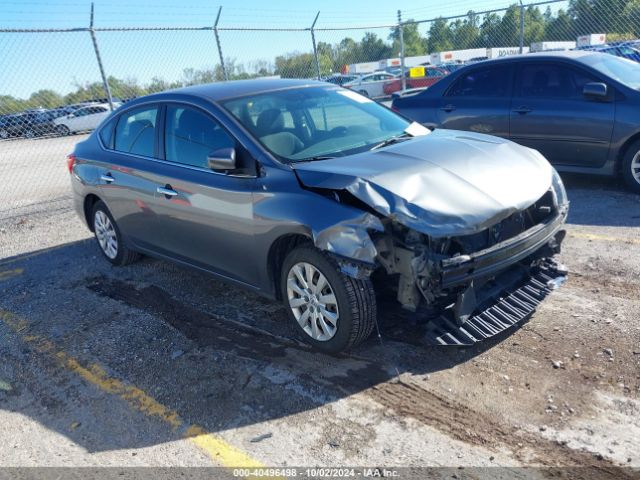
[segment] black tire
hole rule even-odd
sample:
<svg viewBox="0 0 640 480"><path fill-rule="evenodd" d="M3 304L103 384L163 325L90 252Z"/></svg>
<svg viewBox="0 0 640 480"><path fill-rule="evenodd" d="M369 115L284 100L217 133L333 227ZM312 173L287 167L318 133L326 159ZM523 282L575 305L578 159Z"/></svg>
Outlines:
<svg viewBox="0 0 640 480"><path fill-rule="evenodd" d="M629 146L624 156L621 167L622 167L622 177L628 189L635 193L640 194L640 139Z"/></svg>
<svg viewBox="0 0 640 480"><path fill-rule="evenodd" d="M377 311L375 294L372 284L369 279L355 279L342 273L336 261L329 255L311 246L301 246L290 252L285 259L282 266L280 284L283 301L289 317L296 326L304 340L315 348L325 353L334 354L342 352L358 345L369 337L375 326ZM287 287L287 281L288 275L293 266L302 262L310 264L325 276L337 300L338 316L335 334L329 340L320 341L313 338L299 324L289 303Z"/></svg>
<svg viewBox="0 0 640 480"><path fill-rule="evenodd" d="M140 254L129 248L124 241L121 233L113 217L105 204L101 201L97 201L93 207L91 216L92 226L99 249L105 258L114 265L119 266L124 266L134 262L139 259ZM96 223L96 217L101 214L106 215L115 233L115 239L117 246L117 254L113 257L108 254L102 246L99 238L98 227Z"/></svg>
<svg viewBox="0 0 640 480"><path fill-rule="evenodd" d="M369 97L369 95L367 91L365 90L360 90L357 92L366 97Z"/></svg>
<svg viewBox="0 0 640 480"><path fill-rule="evenodd" d="M56 128L56 133L61 136L66 136L71 134L70 129L65 125L58 125Z"/></svg>

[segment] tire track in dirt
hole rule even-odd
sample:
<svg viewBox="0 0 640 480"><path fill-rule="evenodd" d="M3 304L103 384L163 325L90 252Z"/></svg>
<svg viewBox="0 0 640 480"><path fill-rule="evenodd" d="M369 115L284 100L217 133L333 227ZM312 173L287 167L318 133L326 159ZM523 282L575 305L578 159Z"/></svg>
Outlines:
<svg viewBox="0 0 640 480"><path fill-rule="evenodd" d="M403 417L407 417L438 430L459 441L492 449L505 448L513 451L515 458L527 465L533 464L551 468L544 473L551 477L558 476L565 467L590 467L572 470L571 479L638 479L637 475L616 465L608 460L586 451L575 450L562 443L553 441L509 425L505 425L461 403L434 392L414 383L401 380L375 385L366 392L373 400Z"/></svg>
<svg viewBox="0 0 640 480"><path fill-rule="evenodd" d="M388 373L388 367L368 359L356 358L357 369L347 366L355 357L321 355L298 343L197 309L175 299L166 291L154 285L139 288L133 284L103 277L95 277L87 281L87 288L95 293L155 314L198 344L205 345L236 355L264 362L288 370L301 380L314 383L336 397L363 393L382 407L390 409L400 418L410 418L465 443L495 450L514 450L514 457L525 465L536 465L549 468L544 471L552 477L562 475L562 468L583 467L572 472L571 478L586 479L625 479L637 478L607 459L589 452L571 449L566 445L502 423L463 404L415 383L402 380ZM322 377L305 370L318 362L324 362L325 370L336 374Z"/></svg>

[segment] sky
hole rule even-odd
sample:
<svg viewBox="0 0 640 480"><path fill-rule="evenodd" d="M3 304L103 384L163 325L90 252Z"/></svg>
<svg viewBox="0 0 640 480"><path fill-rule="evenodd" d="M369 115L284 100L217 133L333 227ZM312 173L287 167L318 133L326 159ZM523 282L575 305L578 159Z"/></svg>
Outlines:
<svg viewBox="0 0 640 480"><path fill-rule="evenodd" d="M404 19L411 18L416 20L463 14L470 10L480 11L506 7L515 0L404 0L394 1L349 0L296 1L286 0L240 0L230 1L182 0L178 2L166 0L95 0L95 27L204 27L213 25L220 5L223 9L218 27L273 28L309 28L319 10L316 28L345 28L338 31L316 31L316 41L335 43L348 36L359 40L366 30L348 30L348 27L382 25L386 27L367 29L386 39L389 33L388 26L396 22L398 8L402 10ZM0 95L8 94L22 98L39 89L50 88L62 94L75 90L74 84L100 80L99 72L89 32L66 33L24 33L0 32ZM219 61L213 31L195 31L97 32L96 36L106 73L121 78L132 78L146 84L155 75L170 80L180 79L184 68L213 68ZM39 29L88 27L91 1L81 0L0 0L0 29ZM272 63L275 56L288 52L311 51L310 32L289 32L229 31L221 30L220 35L224 57L234 58L249 67L258 60L266 60Z"/></svg>

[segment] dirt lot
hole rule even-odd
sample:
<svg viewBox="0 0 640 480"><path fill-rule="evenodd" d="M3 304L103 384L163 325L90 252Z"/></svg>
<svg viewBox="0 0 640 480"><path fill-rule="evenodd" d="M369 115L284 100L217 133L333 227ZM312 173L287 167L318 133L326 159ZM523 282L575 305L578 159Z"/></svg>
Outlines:
<svg viewBox="0 0 640 480"><path fill-rule="evenodd" d="M493 341L471 348L431 347L420 344L420 327L392 328L393 311L381 310L382 339L373 338L349 355L337 358L314 353L297 341L281 306L194 272L148 257L129 267L115 269L102 259L88 232L71 210L63 157L81 137L0 143L0 176L11 170L6 152L22 152L24 186L44 171L52 173L35 189L15 188L0 210L0 423L0 466L340 466L418 466L513 467L508 476L525 475L520 466L554 467L527 472L527 476L558 476L557 467L594 466L573 472L572 478L631 478L639 472L618 467L640 467L640 197L625 192L614 180L580 177L565 177L572 206L562 260L571 271L567 283L548 297L528 323ZM52 153L48 161L29 164L28 148L46 149Z"/></svg>

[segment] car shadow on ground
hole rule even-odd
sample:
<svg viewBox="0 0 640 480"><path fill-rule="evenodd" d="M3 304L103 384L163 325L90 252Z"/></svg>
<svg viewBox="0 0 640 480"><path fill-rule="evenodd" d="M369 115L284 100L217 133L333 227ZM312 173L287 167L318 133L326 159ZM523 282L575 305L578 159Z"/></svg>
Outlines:
<svg viewBox="0 0 640 480"><path fill-rule="evenodd" d="M153 427L142 416L126 415L119 419L112 404L122 404L121 399L81 380L57 361L61 351L89 370L98 367L125 384L138 386L180 417L211 432L257 424L325 406L356 393L374 390L391 401L405 390L400 374L421 375L450 368L468 361L510 336L515 330L470 348L421 346L374 335L350 354L331 356L318 353L296 340L283 308L276 303L191 270L147 257L130 267L114 268L101 258L92 239L1 261L0 270L21 272L0 282L0 309L27 322L17 331L5 328L6 335L0 345L4 361L0 369L0 378L12 382L13 392L0 392L0 408L28 416L51 430L60 433L90 452L142 447L184 438L184 432ZM35 336L53 344L53 350L45 353L24 340ZM378 313L382 324L389 310Z"/></svg>
<svg viewBox="0 0 640 480"><path fill-rule="evenodd" d="M588 175L562 173L562 178L566 188L569 199L571 203L568 223L576 225L622 227L640 227L640 195L628 191L622 181L617 178Z"/></svg>

